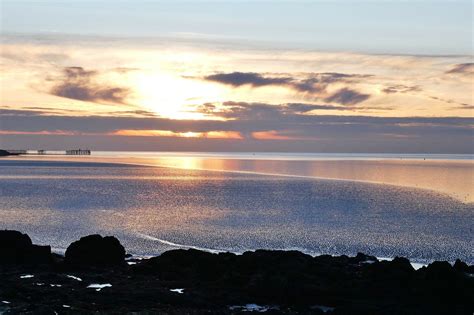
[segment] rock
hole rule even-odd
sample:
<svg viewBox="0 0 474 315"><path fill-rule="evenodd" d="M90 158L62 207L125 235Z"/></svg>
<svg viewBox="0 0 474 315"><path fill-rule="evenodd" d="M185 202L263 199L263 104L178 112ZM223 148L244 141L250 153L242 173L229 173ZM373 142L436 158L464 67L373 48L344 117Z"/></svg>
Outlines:
<svg viewBox="0 0 474 315"><path fill-rule="evenodd" d="M406 258L396 258L392 261L373 261L375 257L359 254L355 257L326 255L314 257L295 251L281 251L257 250L239 255L228 253L213 254L192 249L186 250L181 249L169 251L151 259L141 260L130 266L124 263L125 251L116 238L91 235L71 244L66 253L66 262L57 255L53 255L55 262L51 265L0 267L0 313L4 311L10 314L64 313L131 314L246 314L245 310L255 310L268 308L267 314L472 314L473 309L474 279L463 271L467 266L459 261L454 268L445 262L431 264L415 271ZM30 249L34 246L28 236L14 231L3 231L2 249L23 248ZM86 287L93 283L100 284L112 283L112 286L98 292ZM31 273L34 278L20 278ZM88 269L82 266L101 266ZM175 290L183 290L181 295Z"/></svg>
<svg viewBox="0 0 474 315"><path fill-rule="evenodd" d="M50 246L33 245L29 236L20 232L11 230L0 230L0 264L30 264L49 263L52 259Z"/></svg>
<svg viewBox="0 0 474 315"><path fill-rule="evenodd" d="M124 248L120 243L118 239L112 236L103 237L96 234L83 237L78 241L72 243L67 249L65 255L65 263L69 265L96 266L102 266L115 265L124 263L126 253Z"/></svg>
<svg viewBox="0 0 474 315"><path fill-rule="evenodd" d="M29 236L20 232L8 230L0 231L0 262L9 262L16 263L25 261L32 245L32 242Z"/></svg>
<svg viewBox="0 0 474 315"><path fill-rule="evenodd" d="M360 253L357 253L356 257L350 258L351 262L356 263L361 263L376 262L379 260L374 256L367 255L359 252Z"/></svg>
<svg viewBox="0 0 474 315"><path fill-rule="evenodd" d="M463 272L466 272L468 268L468 265L460 260L458 258L455 262L455 264L453 266L455 270Z"/></svg>
<svg viewBox="0 0 474 315"><path fill-rule="evenodd" d="M426 269L426 278L427 280L438 281L442 280L443 281L454 278L455 270L448 262L444 261L435 261L427 266Z"/></svg>
<svg viewBox="0 0 474 315"><path fill-rule="evenodd" d="M398 282L407 280L411 278L415 272L414 268L413 268L408 259L400 257L396 257L391 261L383 261L377 262L373 264L367 265L368 274L370 278L374 279L385 280L392 280Z"/></svg>
<svg viewBox="0 0 474 315"><path fill-rule="evenodd" d="M474 295L474 280L463 272L458 271L449 263L445 261L436 261L418 270L417 291L422 295L422 299L431 303L438 304L439 310L444 310L444 314L471 314L474 310L474 304L471 302Z"/></svg>
<svg viewBox="0 0 474 315"><path fill-rule="evenodd" d="M469 265L464 262L460 261L462 260L457 259L455 262L454 266L453 266L456 271L462 272L470 274L474 274L474 265L469 266Z"/></svg>

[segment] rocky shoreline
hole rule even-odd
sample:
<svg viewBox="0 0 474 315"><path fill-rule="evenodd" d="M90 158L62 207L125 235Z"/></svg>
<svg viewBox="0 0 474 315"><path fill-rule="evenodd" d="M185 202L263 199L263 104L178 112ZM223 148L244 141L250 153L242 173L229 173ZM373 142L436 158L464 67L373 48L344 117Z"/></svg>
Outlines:
<svg viewBox="0 0 474 315"><path fill-rule="evenodd" d="M34 245L28 236L16 231L0 231L0 314L82 314L86 313L107 314L235 314L253 312L272 314L472 314L474 310L474 268L458 260L454 265L444 262L435 262L416 271L407 259L398 257L390 261L379 261L375 258L361 253L354 257L325 255L314 257L295 251L277 251L259 250L238 255L227 253L213 254L195 250L173 250L143 261L126 255L125 249L115 237L87 236L71 244L63 256L52 254L49 246Z"/></svg>

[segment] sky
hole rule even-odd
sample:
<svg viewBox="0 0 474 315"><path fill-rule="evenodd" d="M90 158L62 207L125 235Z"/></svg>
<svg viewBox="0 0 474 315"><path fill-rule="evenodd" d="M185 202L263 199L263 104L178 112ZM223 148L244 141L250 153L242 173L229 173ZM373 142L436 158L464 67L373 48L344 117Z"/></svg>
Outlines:
<svg viewBox="0 0 474 315"><path fill-rule="evenodd" d="M474 153L474 120L472 39L473 10L471 1L119 1L106 0L92 1L0 0L1 25L0 62L0 148L31 149L63 149L77 147L104 150L223 151L433 153Z"/></svg>

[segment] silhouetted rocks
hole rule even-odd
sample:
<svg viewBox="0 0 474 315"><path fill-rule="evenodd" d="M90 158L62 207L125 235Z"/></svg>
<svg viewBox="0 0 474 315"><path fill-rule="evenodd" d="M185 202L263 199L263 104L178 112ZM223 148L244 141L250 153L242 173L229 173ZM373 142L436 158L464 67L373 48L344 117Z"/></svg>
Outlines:
<svg viewBox="0 0 474 315"><path fill-rule="evenodd" d="M0 312L5 311L9 314L34 314L41 310L45 313L112 313L117 314L137 312L172 314L234 314L252 311L270 314L471 314L474 310L474 280L472 267L458 260L454 266L446 262L435 262L416 271L407 259L398 257L390 261L380 261L375 257L360 253L354 257L325 255L314 257L295 251L281 251L259 250L238 255L230 253L213 254L192 249L168 251L159 256L143 260L128 258L128 264L124 263L125 251L116 238L92 235L75 242L67 249L65 261L59 259L51 260L49 265L38 265L33 268L12 264L0 266ZM32 245L27 235L17 232L4 234L4 240L10 239L22 249ZM102 286L88 287L91 283Z"/></svg>
<svg viewBox="0 0 474 315"><path fill-rule="evenodd" d="M474 266L469 266L464 262L460 261L462 260L457 259L453 267L458 271L464 272L467 273L474 274Z"/></svg>
<svg viewBox="0 0 474 315"><path fill-rule="evenodd" d="M65 262L69 265L92 266L104 266L115 265L124 263L126 253L124 247L120 244L119 240L112 236L103 237L96 234L83 237L78 241L72 243L67 249L65 255Z"/></svg>
<svg viewBox="0 0 474 315"><path fill-rule="evenodd" d="M50 246L33 245L29 236L18 231L6 230L0 230L0 264L6 264L10 263L19 264L38 264L51 262L51 250Z"/></svg>

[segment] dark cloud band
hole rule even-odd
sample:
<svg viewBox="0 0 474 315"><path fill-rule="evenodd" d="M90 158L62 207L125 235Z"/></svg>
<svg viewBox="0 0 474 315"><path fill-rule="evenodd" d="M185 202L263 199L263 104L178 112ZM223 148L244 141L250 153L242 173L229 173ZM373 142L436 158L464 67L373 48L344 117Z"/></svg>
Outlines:
<svg viewBox="0 0 474 315"><path fill-rule="evenodd" d="M140 117L106 117L92 116L86 117L58 116L20 111L16 113L11 109L6 112L0 111L0 130L10 135L2 135L2 145L7 146L11 140L13 144L30 136L30 142L39 137L38 132L54 133L60 130L62 135L44 137L44 146L53 146L57 144L57 137L68 137L68 143L72 143L76 140L91 141L101 138L100 149L112 149L117 148L109 146L109 142L120 141L112 139L127 139L126 136L109 136L119 130L167 130L178 133L195 132L229 131L239 133L244 140L202 139L198 141L181 140L181 150L193 150L207 148L225 150L230 144L234 149L235 141L239 141L238 150L249 151L265 148L266 150L291 151L298 150L307 152L316 151L337 152L350 149L356 152L380 152L391 151L398 152L473 153L474 147L472 132L474 125L474 118L452 117L443 118L350 116L318 115L304 115L314 107L303 104L287 104L272 114L268 114L268 104L260 104L262 108L256 109L246 103L228 102L224 106L231 110L236 118L228 121L216 120L177 120L162 118ZM144 147L134 149L158 149L159 143L174 143L156 136L153 141L148 138ZM275 140L255 139L255 133L271 133ZM133 143L137 144L144 142L136 138ZM216 111L210 104L208 110ZM254 111L259 111L260 115L255 115ZM19 131L17 135L9 131ZM37 135L28 135L28 131ZM273 144L264 144L266 140Z"/></svg>

